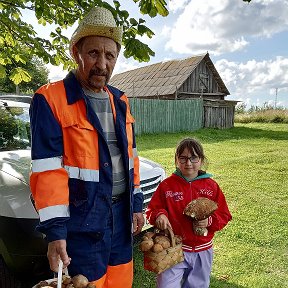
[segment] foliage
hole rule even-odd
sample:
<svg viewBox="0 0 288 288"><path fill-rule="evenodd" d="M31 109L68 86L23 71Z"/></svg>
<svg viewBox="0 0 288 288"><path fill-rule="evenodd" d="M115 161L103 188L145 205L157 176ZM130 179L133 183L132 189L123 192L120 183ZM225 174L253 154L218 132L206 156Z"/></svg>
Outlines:
<svg viewBox="0 0 288 288"><path fill-rule="evenodd" d="M262 122L263 123L288 123L288 109L281 108L281 107L277 108L269 107L270 108L261 109L257 108L253 110L253 109L248 110L248 112L243 111L242 113L237 113L236 112L234 121L240 123Z"/></svg>
<svg viewBox="0 0 288 288"><path fill-rule="evenodd" d="M4 108L0 110L0 150L4 150L25 149L29 144L30 128L29 122L22 121L20 115L23 114L23 108L13 108L4 106Z"/></svg>
<svg viewBox="0 0 288 288"><path fill-rule="evenodd" d="M174 171L174 156L176 144L184 137L197 137L204 146L205 153L209 160L208 172L212 173L224 192L233 217L231 223L220 232L216 233L214 240L214 260L210 288L288 288L287 259L287 244L288 230L287 213L288 197L286 192L288 183L288 151L287 147L288 135L288 124L272 124L254 123L252 124L236 124L236 127L229 129L203 129L193 132L137 136L137 140L139 155L149 158L163 165L168 175ZM155 274L143 270L143 256L136 245L134 249L135 261L135 273L134 288L147 287L156 288Z"/></svg>
<svg viewBox="0 0 288 288"><path fill-rule="evenodd" d="M148 46L136 38L139 36L146 36L150 38L155 34L145 25L145 21L141 18L137 20L133 18L129 18L129 13L125 10L120 10L120 2L113 1L114 7L106 2L101 0L81 0L77 1L63 0L64 1L54 0L41 1L35 0L30 1L24 0L17 0L11 1L0 0L0 28L1 32L0 39L0 78L5 77L6 73L4 66L14 64L15 68L11 71L10 78L15 82L30 81L28 70L19 67L19 63L28 64L29 57L22 50L28 48L30 55L35 55L42 59L46 63L50 63L54 65L64 64L64 69L72 68L74 64L71 58L67 53L69 39L62 34L67 28L82 18L85 13L95 6L103 6L112 11L117 23L123 25L124 32L123 39L123 44L125 48L124 54L127 58L133 56L136 60L148 62L154 53ZM167 5L165 0L133 0L139 7L142 14L148 14L151 18L159 15L164 16L168 15ZM25 10L34 12L39 24L44 26L53 24L55 28L49 35L51 40L38 37L36 32L33 26L23 21L23 15Z"/></svg>
<svg viewBox="0 0 288 288"><path fill-rule="evenodd" d="M21 94L33 94L39 87L48 82L48 70L45 66L42 59L31 55L27 51L26 55L27 63L19 63L17 68L19 69L15 71L15 63L5 65L5 69L6 77L4 78L0 78L0 91L6 93L15 93L16 91ZM24 69L22 70L28 71L23 75L26 75L26 78L21 78L22 73L15 73L20 69ZM16 84L17 86L18 91L16 89Z"/></svg>
<svg viewBox="0 0 288 288"><path fill-rule="evenodd" d="M145 25L145 20L141 18L137 20L129 15L128 11L121 9L120 1L113 0L113 6L107 2L102 0L80 0L76 1L66 0L48 0L44 1L34 0L0 0L0 29L1 33L0 38L0 78L4 78L6 74L5 66L13 63L14 67L9 76L15 84L25 81L30 81L30 71L19 66L20 63L24 64L28 63L27 55L22 51L28 48L30 55L36 56L42 59L46 63L50 63L57 66L63 63L63 69L68 70L76 65L68 54L69 39L64 35L67 28L72 26L77 21L82 19L84 14L88 12L91 7L100 6L105 7L112 12L117 23L123 26L124 33L123 36L124 56L128 58L132 56L135 60L148 62L151 56L155 55L148 45L139 40L139 37L146 36L150 38L154 37L154 32ZM129 0L134 2L138 6L141 13L154 17L158 15L165 17L168 13L166 0ZM48 38L42 38L38 36L33 26L23 20L23 14L27 11L31 11L34 13L39 25L45 26L51 24L51 32ZM242 0L249 2L252 0Z"/></svg>
<svg viewBox="0 0 288 288"><path fill-rule="evenodd" d="M237 103L237 105L235 107L235 113L237 114L244 113L247 107L247 104L243 102L239 102L241 103Z"/></svg>

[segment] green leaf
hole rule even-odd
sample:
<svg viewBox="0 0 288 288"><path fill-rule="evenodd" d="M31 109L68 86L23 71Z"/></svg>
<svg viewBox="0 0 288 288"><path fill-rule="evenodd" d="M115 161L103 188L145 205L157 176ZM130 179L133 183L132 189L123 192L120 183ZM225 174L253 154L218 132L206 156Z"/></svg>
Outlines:
<svg viewBox="0 0 288 288"><path fill-rule="evenodd" d="M169 12L166 7L167 5L167 3L163 0L155 0L156 3L155 6L158 12L161 16L166 17L169 13Z"/></svg>
<svg viewBox="0 0 288 288"><path fill-rule="evenodd" d="M20 67L18 67L13 69L11 74L9 78L9 79L13 81L15 85L19 85L22 82L27 82L31 81L31 77L29 73L24 69Z"/></svg>
<svg viewBox="0 0 288 288"><path fill-rule="evenodd" d="M143 25L138 25L138 29L139 33L141 36L145 34L150 38L155 35L153 31L148 28L147 26Z"/></svg>
<svg viewBox="0 0 288 288"><path fill-rule="evenodd" d="M17 55L14 55L14 60L15 58L16 62L20 62L24 64L26 64L27 60L25 56L19 54L15 54Z"/></svg>
<svg viewBox="0 0 288 288"><path fill-rule="evenodd" d="M120 7L120 3L117 1L113 1L115 7L118 8Z"/></svg>
<svg viewBox="0 0 288 288"><path fill-rule="evenodd" d="M131 25L135 26L139 24L138 23L134 18L130 18L129 21L131 24Z"/></svg>
<svg viewBox="0 0 288 288"><path fill-rule="evenodd" d="M0 64L0 78L5 78L6 76L6 70L4 66Z"/></svg>
<svg viewBox="0 0 288 288"><path fill-rule="evenodd" d="M15 40L11 33L9 32L7 33L6 33L5 37L5 41L8 46L10 46L14 47L15 45Z"/></svg>
<svg viewBox="0 0 288 288"><path fill-rule="evenodd" d="M38 23L41 25L46 26L47 22L42 16L39 20L38 18Z"/></svg>
<svg viewBox="0 0 288 288"><path fill-rule="evenodd" d="M149 62L150 60L150 56L155 56L155 52L151 50L148 46L137 39L128 39L125 44L125 48L124 53L123 53L126 58L130 58L132 55L134 59L140 62L144 61L145 62Z"/></svg>

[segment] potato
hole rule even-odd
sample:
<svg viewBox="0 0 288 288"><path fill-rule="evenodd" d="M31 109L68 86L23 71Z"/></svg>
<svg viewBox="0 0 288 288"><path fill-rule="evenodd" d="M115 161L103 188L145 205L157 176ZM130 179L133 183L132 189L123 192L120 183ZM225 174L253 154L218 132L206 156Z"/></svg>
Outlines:
<svg viewBox="0 0 288 288"><path fill-rule="evenodd" d="M165 241L158 243L165 249L167 249L171 247L170 241Z"/></svg>
<svg viewBox="0 0 288 288"><path fill-rule="evenodd" d="M89 282L87 278L83 275L79 274L73 277L72 278L72 282L75 288L86 288Z"/></svg>
<svg viewBox="0 0 288 288"><path fill-rule="evenodd" d="M148 236L143 236L142 239L142 241L146 241L152 239L147 237Z"/></svg>
<svg viewBox="0 0 288 288"><path fill-rule="evenodd" d="M152 251L156 253L162 252L164 250L161 244L154 244L152 248Z"/></svg>
<svg viewBox="0 0 288 288"><path fill-rule="evenodd" d="M49 285L50 286L54 288L57 288L57 280L52 281Z"/></svg>
<svg viewBox="0 0 288 288"><path fill-rule="evenodd" d="M152 239L155 235L155 233L151 231L146 232L143 236L143 238L146 237L149 239Z"/></svg>
<svg viewBox="0 0 288 288"><path fill-rule="evenodd" d="M164 249L170 248L168 247L171 247L170 239L168 237L164 236L156 236L154 240L155 245L156 244L160 244Z"/></svg>
<svg viewBox="0 0 288 288"><path fill-rule="evenodd" d="M158 243L156 244L164 242L169 242L170 244L170 239L166 236L156 236L154 240L154 243Z"/></svg>
<svg viewBox="0 0 288 288"><path fill-rule="evenodd" d="M140 246L140 249L142 252L149 251L152 247L154 245L153 240L149 239L150 240L145 240L141 242L139 248Z"/></svg>
<svg viewBox="0 0 288 288"><path fill-rule="evenodd" d="M47 281L41 281L35 286L38 288L44 287L49 285Z"/></svg>
<svg viewBox="0 0 288 288"><path fill-rule="evenodd" d="M70 276L64 275L63 275L62 279L62 283L66 285L72 283L72 280Z"/></svg>

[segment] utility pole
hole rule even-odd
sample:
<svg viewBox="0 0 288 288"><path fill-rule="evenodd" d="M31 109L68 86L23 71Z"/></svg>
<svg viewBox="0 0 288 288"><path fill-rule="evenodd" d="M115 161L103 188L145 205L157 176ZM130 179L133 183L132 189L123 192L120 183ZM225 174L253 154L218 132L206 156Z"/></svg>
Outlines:
<svg viewBox="0 0 288 288"><path fill-rule="evenodd" d="M277 100L278 92L278 88L275 88L275 110L277 106Z"/></svg>

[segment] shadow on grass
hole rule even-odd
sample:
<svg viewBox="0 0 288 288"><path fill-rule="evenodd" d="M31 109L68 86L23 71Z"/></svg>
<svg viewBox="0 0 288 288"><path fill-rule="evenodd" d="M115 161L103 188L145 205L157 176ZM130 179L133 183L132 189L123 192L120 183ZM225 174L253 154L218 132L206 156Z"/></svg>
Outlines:
<svg viewBox="0 0 288 288"><path fill-rule="evenodd" d="M173 149L180 140L186 137L195 137L199 139L202 143L218 143L222 141L231 140L237 140L250 139L250 140L262 138L273 140L288 140L288 132L284 131L278 131L267 129L261 129L246 127L240 126L242 127L235 127L228 129L214 129L206 128L195 131L174 133L148 134L137 136L137 143L140 148L139 150L144 151L149 150L157 146L162 149L169 148ZM148 137L150 145L144 145L147 146L143 149L141 146L141 139L146 140ZM286 126L288 125L282 124Z"/></svg>
<svg viewBox="0 0 288 288"><path fill-rule="evenodd" d="M244 286L240 285L229 282L229 280L226 280L224 276L223 279L218 279L212 276L211 279L209 288L247 288Z"/></svg>

